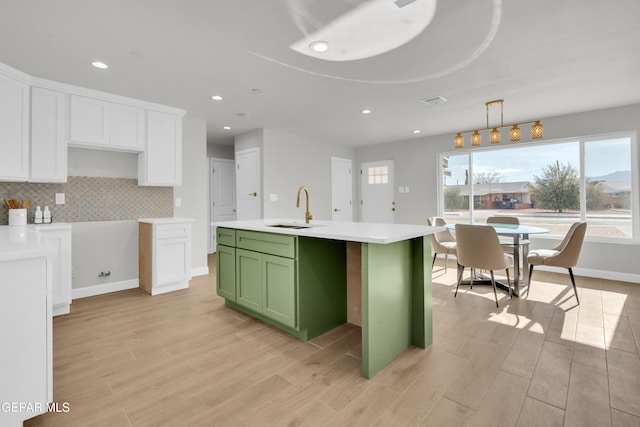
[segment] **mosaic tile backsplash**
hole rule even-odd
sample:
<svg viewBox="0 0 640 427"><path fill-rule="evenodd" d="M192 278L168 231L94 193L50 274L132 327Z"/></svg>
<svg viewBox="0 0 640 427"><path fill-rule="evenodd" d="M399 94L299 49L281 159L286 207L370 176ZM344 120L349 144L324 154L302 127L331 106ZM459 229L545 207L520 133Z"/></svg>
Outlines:
<svg viewBox="0 0 640 427"><path fill-rule="evenodd" d="M146 187L137 185L137 179L69 176L67 183L51 184L27 183L0 183L0 195L2 202L0 209L0 225L8 225L8 209L3 199L29 199L33 202L28 211L28 223L32 223L36 206L48 206L52 214L53 222L73 222L127 220L136 220L142 218L160 218L173 216L173 187ZM55 193L65 193L65 205L55 205Z"/></svg>

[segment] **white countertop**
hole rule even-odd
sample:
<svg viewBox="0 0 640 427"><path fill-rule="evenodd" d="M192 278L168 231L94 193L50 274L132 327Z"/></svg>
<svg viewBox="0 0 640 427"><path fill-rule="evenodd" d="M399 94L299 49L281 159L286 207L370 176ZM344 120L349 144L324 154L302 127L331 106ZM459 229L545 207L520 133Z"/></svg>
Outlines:
<svg viewBox="0 0 640 427"><path fill-rule="evenodd" d="M153 224L161 224L176 223L180 223L195 222L195 219L189 218L146 218L144 219L139 219L138 222L148 223Z"/></svg>
<svg viewBox="0 0 640 427"><path fill-rule="evenodd" d="M0 227L0 262L42 257L56 254L55 247L46 243L41 239L41 235L37 230L37 226L28 225L26 226L4 226Z"/></svg>
<svg viewBox="0 0 640 427"><path fill-rule="evenodd" d="M308 227L298 229L294 228L280 228L272 226L279 224L307 226L303 220L279 219L262 219L260 220L251 220L220 222L212 222L212 226L226 227L236 229L266 232L336 240L384 244L392 243L432 234L446 229L442 227L431 227L424 225L389 224L352 222L340 222L312 220Z"/></svg>

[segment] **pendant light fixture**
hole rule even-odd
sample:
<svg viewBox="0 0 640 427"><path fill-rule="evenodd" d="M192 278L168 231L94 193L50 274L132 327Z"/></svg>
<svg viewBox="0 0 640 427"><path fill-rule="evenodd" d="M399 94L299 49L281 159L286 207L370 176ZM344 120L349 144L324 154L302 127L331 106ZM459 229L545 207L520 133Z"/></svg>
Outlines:
<svg viewBox="0 0 640 427"><path fill-rule="evenodd" d="M464 138L463 134L468 133L472 133L471 140L471 146L476 147L481 145L481 136L480 131L490 130L489 140L491 144L499 144L502 138L499 129L511 127L509 134L510 141L517 142L521 140L521 130L519 126L533 123L531 134L531 139L539 139L543 138L543 127L539 120L505 125L503 121L503 106L504 100L500 99L486 102L486 128L461 132L457 133L454 139L454 148L464 148ZM489 127L489 111L490 107L497 104L500 104L500 125Z"/></svg>

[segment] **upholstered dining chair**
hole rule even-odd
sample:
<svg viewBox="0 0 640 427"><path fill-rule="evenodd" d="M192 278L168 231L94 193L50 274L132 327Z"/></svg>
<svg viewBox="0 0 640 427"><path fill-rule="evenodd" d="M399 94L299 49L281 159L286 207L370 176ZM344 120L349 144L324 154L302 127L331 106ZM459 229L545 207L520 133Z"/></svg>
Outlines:
<svg viewBox="0 0 640 427"><path fill-rule="evenodd" d="M576 266L579 258L587 226L587 222L575 222L571 227L560 244L556 247L552 249L538 249L530 251L527 260L529 264L528 289L530 289L531 278L533 271L535 265L539 265L560 267L568 269L574 292L576 299L579 305L579 300L572 268Z"/></svg>
<svg viewBox="0 0 640 427"><path fill-rule="evenodd" d="M489 226L481 225L455 224L455 230L457 245L458 279L456 289L454 296L455 297L460 286L465 268L489 270L497 308L499 308L494 274L494 270L505 270L507 275L507 280L510 296L512 296L512 290L510 281L508 268L513 266L513 257L503 251L495 229ZM470 279L471 288L473 285L473 272Z"/></svg>
<svg viewBox="0 0 640 427"><path fill-rule="evenodd" d="M520 223L519 218L514 216L491 216L486 219L486 223L489 224L493 223L500 224L508 224L519 225ZM513 245L513 238L505 236L499 236L500 241L504 251L507 253L514 254ZM521 239L519 243L521 249L520 253L527 253L528 251L529 240ZM525 246L527 250L525 252Z"/></svg>
<svg viewBox="0 0 640 427"><path fill-rule="evenodd" d="M456 239L448 229L443 231L435 233L432 241L432 245L434 253L432 264L433 269L438 252L445 255L445 274L447 270L448 255L456 255L457 249ZM427 222L428 226L435 226L442 227L446 225L446 221L441 217L435 217L433 218L427 218Z"/></svg>

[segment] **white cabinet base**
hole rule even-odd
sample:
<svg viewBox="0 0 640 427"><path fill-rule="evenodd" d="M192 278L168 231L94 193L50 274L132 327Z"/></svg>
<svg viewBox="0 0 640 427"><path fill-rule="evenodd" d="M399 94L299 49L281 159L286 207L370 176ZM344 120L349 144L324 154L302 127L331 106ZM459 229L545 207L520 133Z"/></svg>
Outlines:
<svg viewBox="0 0 640 427"><path fill-rule="evenodd" d="M167 218L139 220L139 239L138 243L139 255L139 287L151 295L156 295L188 288L191 275L191 223L195 220L189 219Z"/></svg>

